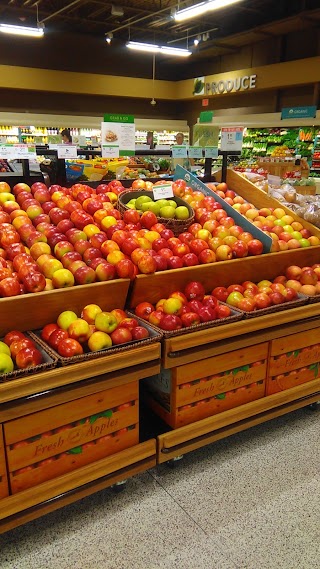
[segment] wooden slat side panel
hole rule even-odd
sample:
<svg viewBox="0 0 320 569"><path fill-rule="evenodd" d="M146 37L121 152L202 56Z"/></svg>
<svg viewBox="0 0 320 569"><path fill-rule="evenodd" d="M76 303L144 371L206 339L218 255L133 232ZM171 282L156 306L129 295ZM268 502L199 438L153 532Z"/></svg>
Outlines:
<svg viewBox="0 0 320 569"><path fill-rule="evenodd" d="M66 423L72 423L85 417L89 417L94 414L110 409L125 402L134 401L138 399L138 382L134 382L126 385L101 392L49 409L11 421L5 424L4 429L6 445L10 445L16 442L27 439L44 432L66 425Z"/></svg>
<svg viewBox="0 0 320 569"><path fill-rule="evenodd" d="M120 453L113 454L106 458L80 468L75 472L71 472L37 486L37 493L33 489L29 489L18 495L8 497L1 502L0 519L1 520L32 507L45 501L60 495L112 473L116 472L128 466L155 455L156 451L156 442L154 438L143 443L136 445L125 450Z"/></svg>
<svg viewBox="0 0 320 569"><path fill-rule="evenodd" d="M49 322L54 322L62 311L67 309L72 310L79 314L90 298L105 310L110 310L114 308L123 308L125 304L130 282L128 279L119 279L119 280L96 283L88 285L81 285L69 288L43 292L33 294L4 298L0 300L1 311L0 336L3 336L9 329L30 330L34 330L42 327Z"/></svg>
<svg viewBox="0 0 320 569"><path fill-rule="evenodd" d="M28 488L37 486L47 480L51 480L68 472L74 471L83 466L95 462L108 456L113 455L123 450L138 444L139 440L139 430L137 424L135 428L112 438L106 444L96 444L92 446L87 446L82 453L74 455L61 454L56 460L48 460L36 468L30 469L22 469L26 472L17 471L14 473L10 473L10 482L11 492L14 494Z"/></svg>
<svg viewBox="0 0 320 569"><path fill-rule="evenodd" d="M0 500L8 495L8 488L7 471L5 455L5 452L3 436L3 428L1 424L0 427Z"/></svg>
<svg viewBox="0 0 320 569"><path fill-rule="evenodd" d="M261 365L251 368L247 371L240 371L235 374L230 374L205 381L200 381L200 383L192 384L181 384L176 391L176 403L177 407L212 397L216 395L228 392L235 389L266 379L266 371L267 367L266 362Z"/></svg>
<svg viewBox="0 0 320 569"><path fill-rule="evenodd" d="M67 428L71 426L66 424L66 428L58 433L45 433L45 435L33 442L30 442L24 446L19 446L22 444L17 442L17 449L14 445L7 447L8 466L10 471L14 471L28 465L38 463L42 461L75 448L82 452L83 447L89 442L94 441L98 444L111 440L111 434L121 429L136 424L139 420L138 405L136 401L135 404L123 410L116 412L110 417L102 417L92 422L88 418L84 424L79 424L75 427Z"/></svg>
<svg viewBox="0 0 320 569"><path fill-rule="evenodd" d="M304 383L313 381L319 378L319 369L315 374L313 370L306 370L305 371L301 370L296 370L291 372L287 375L280 374L276 376L268 378L266 388L266 395L271 395L278 392L296 387L296 386L304 384Z"/></svg>
<svg viewBox="0 0 320 569"><path fill-rule="evenodd" d="M178 384L186 383L186 382L210 376L225 371L240 367L244 365L259 361L264 361L268 355L268 343L266 342L251 347L245 348L217 356L216 356L175 368L175 374Z"/></svg>
<svg viewBox="0 0 320 569"><path fill-rule="evenodd" d="M317 345L320 350L320 328L316 328L311 330L302 332L273 340L271 346L271 356L275 356L288 353L302 348L309 347ZM320 305L319 308L320 311Z"/></svg>

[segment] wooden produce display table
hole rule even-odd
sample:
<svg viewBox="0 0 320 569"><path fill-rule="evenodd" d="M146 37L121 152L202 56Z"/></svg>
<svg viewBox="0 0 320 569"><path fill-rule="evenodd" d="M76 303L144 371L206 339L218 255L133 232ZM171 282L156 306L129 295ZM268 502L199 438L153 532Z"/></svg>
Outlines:
<svg viewBox="0 0 320 569"><path fill-rule="evenodd" d="M0 384L0 519L0 533L99 490L114 484L155 465L156 461L156 440L139 443L139 380L160 371L160 342L149 344L73 364L22 377ZM63 291L52 291L24 297L16 297L0 300L7 318L1 321L1 335L7 331L3 322L10 322L10 327L23 330L41 326L55 319L61 311L68 308L79 312L92 299L107 311L115 307L115 297L119 309L124 307L130 281L123 280L76 287ZM21 318L21 306L24 306L24 318Z"/></svg>
<svg viewBox="0 0 320 569"><path fill-rule="evenodd" d="M300 165L295 165L294 161L270 161L258 160L258 166L269 173L271 175L279 176L282 180L288 172L301 172L301 177L308 178L309 174L309 170L305 169Z"/></svg>
<svg viewBox="0 0 320 569"><path fill-rule="evenodd" d="M173 430L158 436L158 462L162 463L209 443L320 399L320 331L320 302L242 320L169 338L163 340L162 369L160 374L143 382L146 404ZM183 290L187 283L194 280L200 280L208 293L217 286L225 286L246 280L258 281L263 278L273 279L293 263L302 266L315 264L320 258L320 246L307 249L283 252L183 269L174 274L165 272L149 277L140 276L136 279L130 299L132 309L143 300L155 303L175 290ZM286 370L285 375L283 369L274 374L279 361Z"/></svg>

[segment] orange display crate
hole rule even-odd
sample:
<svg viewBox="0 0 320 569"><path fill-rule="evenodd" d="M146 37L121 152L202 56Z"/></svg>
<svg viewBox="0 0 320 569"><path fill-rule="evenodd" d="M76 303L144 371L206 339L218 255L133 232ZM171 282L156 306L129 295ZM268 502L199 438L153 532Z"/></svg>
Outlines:
<svg viewBox="0 0 320 569"><path fill-rule="evenodd" d="M103 391L4 423L4 433L11 493L13 494L41 483L135 445L139 442L138 380L130 383Z"/></svg>
<svg viewBox="0 0 320 569"><path fill-rule="evenodd" d="M269 366L266 390L266 394L269 395L288 389L320 377L320 343L314 343L315 338L319 338L320 329L318 328L312 330L299 333L271 341Z"/></svg>
<svg viewBox="0 0 320 569"><path fill-rule="evenodd" d="M184 365L168 370L163 369L159 375L145 380L143 384L148 404L163 420L173 428L177 428L265 396L265 383L267 372L268 342L256 346L245 348Z"/></svg>

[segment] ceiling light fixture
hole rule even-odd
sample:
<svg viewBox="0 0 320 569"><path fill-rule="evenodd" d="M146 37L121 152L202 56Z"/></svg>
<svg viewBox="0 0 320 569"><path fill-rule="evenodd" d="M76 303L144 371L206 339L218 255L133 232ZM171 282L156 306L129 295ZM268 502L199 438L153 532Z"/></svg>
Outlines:
<svg viewBox="0 0 320 569"><path fill-rule="evenodd" d="M194 40L194 45L197 46L198 46L199 42L199 40L197 36Z"/></svg>
<svg viewBox="0 0 320 569"><path fill-rule="evenodd" d="M173 55L181 57L186 57L191 56L192 52L186 49L177 48L173 47L165 46L160 46L152 44L143 43L139 42L129 41L126 45L128 48L139 51L154 53L160 53L169 55Z"/></svg>
<svg viewBox="0 0 320 569"><path fill-rule="evenodd" d="M106 42L110 45L113 38L113 33L111 32L107 34L106 35L106 39L105 37Z"/></svg>
<svg viewBox="0 0 320 569"><path fill-rule="evenodd" d="M236 3L243 0L210 0L206 2L201 2L191 7L180 10L175 13L174 17L176 21L184 21L204 14L208 12L220 9Z"/></svg>
<svg viewBox="0 0 320 569"><path fill-rule="evenodd" d="M11 34L16 35L40 38L44 36L44 27L40 25L37 27L28 27L16 25L2 24L1 22L0 27L0 32L7 34Z"/></svg>

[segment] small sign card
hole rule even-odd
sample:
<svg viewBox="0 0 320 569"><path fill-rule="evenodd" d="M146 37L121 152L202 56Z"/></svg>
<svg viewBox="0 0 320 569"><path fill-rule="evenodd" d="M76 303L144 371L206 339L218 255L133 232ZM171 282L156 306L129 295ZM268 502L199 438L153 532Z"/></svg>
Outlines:
<svg viewBox="0 0 320 569"><path fill-rule="evenodd" d="M190 146L188 151L189 157L195 159L193 158L198 159L202 158L203 152L203 151L202 147L194 146Z"/></svg>
<svg viewBox="0 0 320 569"><path fill-rule="evenodd" d="M101 154L102 158L118 158L119 156L119 145L102 145L101 150L102 153Z"/></svg>
<svg viewBox="0 0 320 569"><path fill-rule="evenodd" d="M77 146L73 145L63 144L62 145L58 145L58 159L76 159L77 157Z"/></svg>
<svg viewBox="0 0 320 569"><path fill-rule="evenodd" d="M173 191L171 183L166 183L162 184L156 185L153 188L153 194L154 200L156 200L170 198L174 197Z"/></svg>
<svg viewBox="0 0 320 569"><path fill-rule="evenodd" d="M188 154L188 151L187 146L183 145L175 145L173 146L172 147L172 157L175 158L187 158Z"/></svg>
<svg viewBox="0 0 320 569"><path fill-rule="evenodd" d="M210 158L215 159L213 158L218 158L218 147L212 146L206 146L205 149L205 158Z"/></svg>

